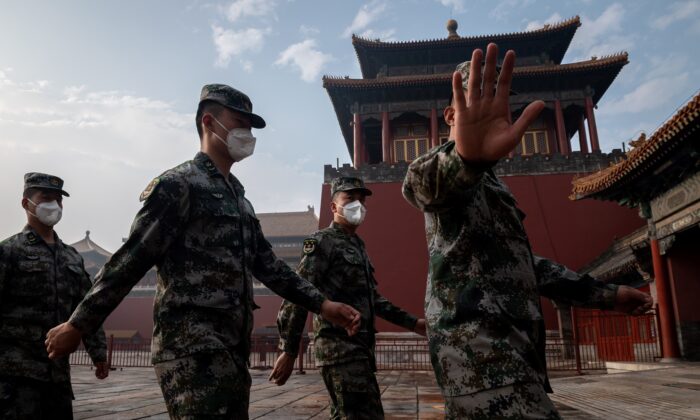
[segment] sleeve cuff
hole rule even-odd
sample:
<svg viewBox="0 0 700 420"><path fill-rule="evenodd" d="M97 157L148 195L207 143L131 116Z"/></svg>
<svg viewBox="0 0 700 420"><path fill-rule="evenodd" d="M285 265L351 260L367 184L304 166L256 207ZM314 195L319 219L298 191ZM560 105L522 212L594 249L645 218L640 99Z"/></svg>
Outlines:
<svg viewBox="0 0 700 420"><path fill-rule="evenodd" d="M307 309L313 313L316 314L320 314L321 312L321 308L324 301L328 299L319 292L317 292L312 299L311 306Z"/></svg>
<svg viewBox="0 0 700 420"><path fill-rule="evenodd" d="M83 313L74 312L68 321L68 323L72 325L75 328L84 336L94 333L94 329L91 328L88 321L84 319Z"/></svg>
<svg viewBox="0 0 700 420"><path fill-rule="evenodd" d="M411 331L415 332L415 328L418 321L418 318L415 317L411 315L407 318L406 322L407 324L407 328Z"/></svg>
<svg viewBox="0 0 700 420"><path fill-rule="evenodd" d="M294 346L290 341L282 338L280 338L279 344L278 346L279 350L280 350L292 356L297 357L298 355L299 345Z"/></svg>

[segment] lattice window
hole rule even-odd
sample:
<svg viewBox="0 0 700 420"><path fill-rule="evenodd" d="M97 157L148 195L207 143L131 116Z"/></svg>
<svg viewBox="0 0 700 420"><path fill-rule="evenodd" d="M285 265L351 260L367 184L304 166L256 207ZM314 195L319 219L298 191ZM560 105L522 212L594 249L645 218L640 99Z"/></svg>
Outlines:
<svg viewBox="0 0 700 420"><path fill-rule="evenodd" d="M516 146L515 153L527 155L538 153L541 154L550 154L547 136L547 132L542 130L531 130L525 132L519 145Z"/></svg>
<svg viewBox="0 0 700 420"><path fill-rule="evenodd" d="M396 162L406 161L409 162L428 151L430 147L429 135L428 130L428 125L424 123L406 123L402 124L396 124L393 129L394 131L394 158Z"/></svg>
<svg viewBox="0 0 700 420"><path fill-rule="evenodd" d="M400 139L394 141L394 151L397 162L405 161L409 162L412 161L419 156L427 152L429 143L428 139Z"/></svg>
<svg viewBox="0 0 700 420"><path fill-rule="evenodd" d="M441 145L447 143L449 141L449 137L440 137L439 140L439 144Z"/></svg>

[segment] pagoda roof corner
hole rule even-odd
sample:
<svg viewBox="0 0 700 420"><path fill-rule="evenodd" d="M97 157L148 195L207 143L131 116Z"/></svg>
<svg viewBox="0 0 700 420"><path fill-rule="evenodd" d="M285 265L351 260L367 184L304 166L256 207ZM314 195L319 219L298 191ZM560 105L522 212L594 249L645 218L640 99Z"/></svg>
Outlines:
<svg viewBox="0 0 700 420"><path fill-rule="evenodd" d="M626 159L600 171L587 176L574 180L571 199L575 200L587 198L612 199L620 189L655 167L672 148L678 146L678 135L688 127L697 126L700 121L700 93L696 93L693 97L649 137L641 136L633 142L634 146L627 154Z"/></svg>

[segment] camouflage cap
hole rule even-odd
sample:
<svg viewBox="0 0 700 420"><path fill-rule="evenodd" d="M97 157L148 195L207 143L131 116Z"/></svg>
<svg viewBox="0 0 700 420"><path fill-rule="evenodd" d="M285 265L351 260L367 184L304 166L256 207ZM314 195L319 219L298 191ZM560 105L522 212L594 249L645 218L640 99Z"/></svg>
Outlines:
<svg viewBox="0 0 700 420"><path fill-rule="evenodd" d="M54 190L59 192L63 195L69 197L68 193L62 189L64 182L61 178L52 175L41 173L31 172L24 175L24 191L30 188L34 188L48 190Z"/></svg>
<svg viewBox="0 0 700 420"><path fill-rule="evenodd" d="M462 76L462 84L464 91L468 90L468 82L470 74L471 61L466 61L457 65L455 71L460 72ZM500 75L501 67L500 65L496 65L496 75L495 84L497 84L498 79ZM517 93L510 89L510 95L514 95ZM485 66L486 65L482 64L482 78L483 74ZM451 92L450 97L450 104L453 98Z"/></svg>
<svg viewBox="0 0 700 420"><path fill-rule="evenodd" d="M199 107L206 101L211 101L216 102L226 107L249 117L253 128L264 128L266 124L263 118L252 112L253 108L252 103L247 95L242 92L227 85L221 84L208 84L203 86L200 96Z"/></svg>
<svg viewBox="0 0 700 420"><path fill-rule="evenodd" d="M336 192L358 190L362 190L363 194L367 196L372 195L372 191L365 187L364 182L360 178L352 177L339 177L331 180L331 196L333 196Z"/></svg>

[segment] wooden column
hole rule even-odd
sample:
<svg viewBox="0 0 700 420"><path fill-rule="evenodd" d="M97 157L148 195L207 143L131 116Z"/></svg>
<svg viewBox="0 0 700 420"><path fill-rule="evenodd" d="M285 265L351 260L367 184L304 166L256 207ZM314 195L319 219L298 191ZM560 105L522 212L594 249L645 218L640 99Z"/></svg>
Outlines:
<svg viewBox="0 0 700 420"><path fill-rule="evenodd" d="M389 113L385 110L382 114L382 146L383 162L387 163L391 163L391 145L392 141L391 134L391 129L389 117Z"/></svg>
<svg viewBox="0 0 700 420"><path fill-rule="evenodd" d="M580 147L580 151L585 154L588 154L588 147L587 140L585 123L583 114L581 115L579 119L579 126L578 131Z"/></svg>
<svg viewBox="0 0 700 420"><path fill-rule="evenodd" d="M666 267L666 262L660 251L658 239L652 237L650 242L655 283L657 293L658 309L659 315L662 350L662 357L668 361L680 358L680 352L678 344L676 329L673 312L673 305Z"/></svg>
<svg viewBox="0 0 700 420"><path fill-rule="evenodd" d="M361 119L359 113L354 113L353 115L354 153L354 157L353 162L355 168L359 168L363 163L363 149Z"/></svg>
<svg viewBox="0 0 700 420"><path fill-rule="evenodd" d="M560 100L556 98L555 103L555 113L556 129L559 147L559 150L562 155L569 155L568 139L566 136L565 124L564 123L563 113Z"/></svg>
<svg viewBox="0 0 700 420"><path fill-rule="evenodd" d="M437 147L439 144L439 129L437 113L437 109L433 108L431 111L430 125L431 141L431 147Z"/></svg>
<svg viewBox="0 0 700 420"><path fill-rule="evenodd" d="M593 102L590 96L585 97L585 110L586 118L588 122L588 126L591 144L591 150L594 152L600 151L599 141L595 119Z"/></svg>

